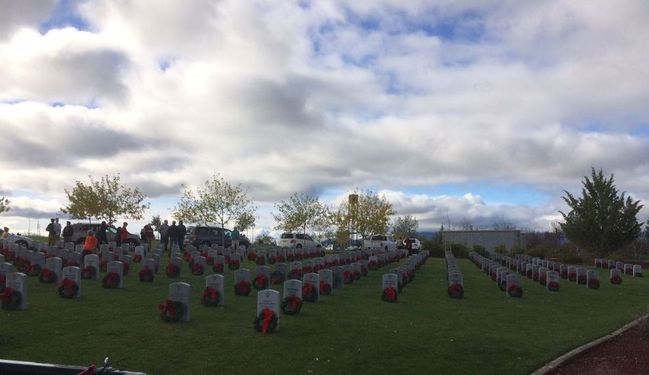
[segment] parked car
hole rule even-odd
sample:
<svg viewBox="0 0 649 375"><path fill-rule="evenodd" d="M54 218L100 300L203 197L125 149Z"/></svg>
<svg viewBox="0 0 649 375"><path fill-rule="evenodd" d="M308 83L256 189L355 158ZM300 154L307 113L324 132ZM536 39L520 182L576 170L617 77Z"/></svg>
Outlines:
<svg viewBox="0 0 649 375"><path fill-rule="evenodd" d="M421 250L421 242L416 238L408 238L411 244L411 254L415 254L420 252L419 251ZM408 247L404 245L404 249Z"/></svg>
<svg viewBox="0 0 649 375"><path fill-rule="evenodd" d="M282 233L282 234L277 242L278 247L311 248L319 248L323 246L310 236L306 234L294 233Z"/></svg>
<svg viewBox="0 0 649 375"><path fill-rule="evenodd" d="M96 234L100 227L102 223L75 223L71 225L73 229L73 234L70 241L76 244L83 244L88 231L91 230ZM106 230L107 238L107 242L117 241L117 229L114 225L109 225ZM126 242L132 244L136 246L140 244L140 238L139 234L130 233Z"/></svg>
<svg viewBox="0 0 649 375"><path fill-rule="evenodd" d="M190 244L196 247L200 247L202 245L210 246L214 244L229 248L232 245L231 230L224 228L213 226L197 226L188 228L188 229L184 242L186 246ZM239 242L239 246L242 247L250 248L251 244L248 238L244 236L240 236Z"/></svg>
<svg viewBox="0 0 649 375"><path fill-rule="evenodd" d="M21 246L26 247L30 249L34 249L35 241L30 238L23 236L19 234L15 234L9 233L8 238L6 239L9 244L17 244ZM0 237L3 233L3 231L1 228L0 231Z"/></svg>
<svg viewBox="0 0 649 375"><path fill-rule="evenodd" d="M363 240L363 248L372 250L377 249L382 249L388 251L392 251L396 250L396 242L392 236L382 235L372 235L369 240Z"/></svg>

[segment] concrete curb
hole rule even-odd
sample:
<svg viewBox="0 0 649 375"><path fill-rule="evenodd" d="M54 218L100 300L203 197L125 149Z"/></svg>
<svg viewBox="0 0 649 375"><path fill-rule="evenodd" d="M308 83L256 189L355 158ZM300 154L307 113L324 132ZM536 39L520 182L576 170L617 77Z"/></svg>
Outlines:
<svg viewBox="0 0 649 375"><path fill-rule="evenodd" d="M533 372L531 375L546 375L548 374L570 360L589 350L618 336L649 318L649 313L648 313L640 317L607 335L585 344L570 351L553 360L542 367Z"/></svg>

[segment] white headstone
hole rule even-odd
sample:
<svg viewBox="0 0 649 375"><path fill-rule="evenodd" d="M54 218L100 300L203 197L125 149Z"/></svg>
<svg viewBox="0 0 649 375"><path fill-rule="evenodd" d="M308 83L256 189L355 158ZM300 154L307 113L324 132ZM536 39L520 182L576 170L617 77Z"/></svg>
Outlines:
<svg viewBox="0 0 649 375"><path fill-rule="evenodd" d="M84 259L84 267L91 267L95 269L94 275L93 279L96 280L99 278L100 269L100 265L99 256L96 254L88 254Z"/></svg>
<svg viewBox="0 0 649 375"><path fill-rule="evenodd" d="M169 284L169 293L168 297L170 301L176 302L180 302L184 304L185 310L183 315L180 320L185 322L190 321L191 315L191 288L190 284L182 282L177 282Z"/></svg>
<svg viewBox="0 0 649 375"><path fill-rule="evenodd" d="M284 299L291 296L295 296L301 299L302 299L302 281L294 279L292 279L284 282L283 291L283 297Z"/></svg>
<svg viewBox="0 0 649 375"><path fill-rule="evenodd" d="M395 273L391 273L387 274L382 275L382 290L384 291L388 288L394 288L395 293L399 292L398 291L399 276Z"/></svg>
<svg viewBox="0 0 649 375"><path fill-rule="evenodd" d="M213 274L206 277L206 287L213 288L218 291L220 296L220 300L218 306L224 306L224 299L225 293L224 295L225 286L224 288L225 279L223 275L217 274Z"/></svg>
<svg viewBox="0 0 649 375"><path fill-rule="evenodd" d="M45 268L56 274L56 281L61 280L62 274L62 259L58 257L52 257L46 259Z"/></svg>
<svg viewBox="0 0 649 375"><path fill-rule="evenodd" d="M550 291L557 291L559 290L560 282L560 274L554 271L547 271L546 274L546 289Z"/></svg>
<svg viewBox="0 0 649 375"><path fill-rule="evenodd" d="M640 265L633 265L633 276L638 277L642 277L642 266Z"/></svg>
<svg viewBox="0 0 649 375"><path fill-rule="evenodd" d="M6 279L5 286L6 288L10 288L20 292L22 298L19 307L18 305L18 310L24 310L28 307L27 278L25 274L18 272L12 272L5 275Z"/></svg>
<svg viewBox="0 0 649 375"><path fill-rule="evenodd" d="M274 312L277 318L277 323L275 331L279 331L279 327L280 313L279 314L280 307L279 296L279 292L272 289L267 289L260 291L257 295L257 317L261 314L262 310L266 308Z"/></svg>
<svg viewBox="0 0 649 375"><path fill-rule="evenodd" d="M305 302L319 302L320 298L320 279L318 273L306 273L303 278L304 285L310 285L315 291L314 295L314 299L312 300L306 296L304 297Z"/></svg>
<svg viewBox="0 0 649 375"><path fill-rule="evenodd" d="M62 281L68 279L73 281L78 285L77 292L74 298L79 298L81 294L81 268L74 266L70 267L64 267L62 270Z"/></svg>
<svg viewBox="0 0 649 375"><path fill-rule="evenodd" d="M119 261L110 261L107 266L107 272L109 273L113 272L116 273L119 277L119 283L117 287L118 288L123 288L123 281L124 277L123 270L123 263Z"/></svg>

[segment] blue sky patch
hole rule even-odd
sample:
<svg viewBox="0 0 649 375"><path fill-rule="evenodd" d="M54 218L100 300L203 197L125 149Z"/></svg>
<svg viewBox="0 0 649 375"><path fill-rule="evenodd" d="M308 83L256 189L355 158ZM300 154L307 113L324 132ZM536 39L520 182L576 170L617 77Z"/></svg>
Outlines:
<svg viewBox="0 0 649 375"><path fill-rule="evenodd" d="M60 28L73 27L79 30L88 31L90 30L89 24L81 16L78 11L78 6L81 1L79 0L59 0L56 4L49 18L40 23L39 30L43 34L50 30Z"/></svg>

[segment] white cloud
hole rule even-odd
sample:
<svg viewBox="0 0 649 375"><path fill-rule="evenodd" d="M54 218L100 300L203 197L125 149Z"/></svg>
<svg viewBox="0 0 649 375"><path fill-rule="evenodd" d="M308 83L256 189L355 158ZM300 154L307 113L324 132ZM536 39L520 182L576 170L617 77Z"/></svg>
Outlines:
<svg viewBox="0 0 649 375"><path fill-rule="evenodd" d="M649 37L648 6L638 2L603 1L596 5L569 1L533 2L439 2L389 0L356 3L316 1L307 4L228 1L194 3L105 1L81 2L80 11L91 31L69 28L37 31L50 7L11 8L14 16L0 31L0 125L7 136L0 143L3 190L59 193L82 175L120 172L126 181L137 184L154 196L174 193L182 182L193 186L217 171L230 180L250 186L250 194L265 205L299 191L319 192L367 187L395 192L443 184L476 181L524 186L556 196L564 189L575 190L592 165L615 174L619 187L644 200L649 196L648 110L649 64L643 43ZM480 204L480 191L460 191L457 196L397 195L397 208L420 213L435 226L446 211L463 212L483 224L502 216L528 227L545 227L556 215L560 200L540 206ZM74 105L52 107L53 101Z"/></svg>

